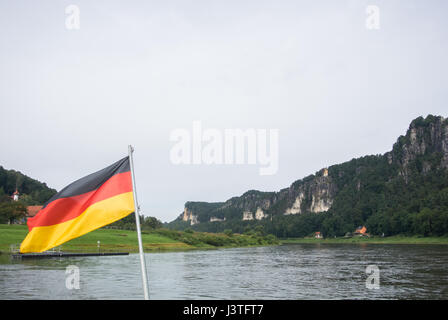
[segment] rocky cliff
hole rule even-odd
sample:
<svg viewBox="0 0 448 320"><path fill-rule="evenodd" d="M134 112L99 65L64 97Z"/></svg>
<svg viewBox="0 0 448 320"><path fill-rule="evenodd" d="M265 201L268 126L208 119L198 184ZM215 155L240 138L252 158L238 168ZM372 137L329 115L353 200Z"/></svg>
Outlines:
<svg viewBox="0 0 448 320"><path fill-rule="evenodd" d="M304 213L320 213L329 211L334 205L341 208L349 203L356 203L355 194L362 196L371 196L383 192L390 182L402 178L406 184L412 174L424 174L434 170L444 170L448 168L448 119L431 115L425 118L420 117L412 121L405 136L400 136L390 152L380 155L364 157L322 169L315 174L294 182L291 186L276 192L262 192L254 190L249 191L239 197L232 198L222 203L187 202L183 213L179 216L178 220L188 221L191 225L207 222L216 222L235 219L240 220L260 220L271 218L276 215L298 215ZM351 198L347 200L349 193Z"/></svg>
<svg viewBox="0 0 448 320"><path fill-rule="evenodd" d="M411 164L419 165L418 169L424 173L428 172L432 169L444 169L448 168L448 118L429 116L425 119L420 117L411 122L410 126L405 136L400 136L397 142L395 143L391 152L385 154L390 164L396 163L399 167L399 174L407 180L409 176Z"/></svg>

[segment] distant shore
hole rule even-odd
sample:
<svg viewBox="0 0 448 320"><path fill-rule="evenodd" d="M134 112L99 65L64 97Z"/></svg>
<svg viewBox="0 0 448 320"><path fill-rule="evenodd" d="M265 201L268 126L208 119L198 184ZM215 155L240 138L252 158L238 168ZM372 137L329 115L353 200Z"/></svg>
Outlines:
<svg viewBox="0 0 448 320"><path fill-rule="evenodd" d="M394 236L386 237L374 236L369 237L355 237L323 238L319 239L313 238L294 238L280 239L281 244L295 244L293 243L302 244L322 243L335 244L360 244L364 243L373 244L429 244L448 245L448 237L429 237L407 236Z"/></svg>
<svg viewBox="0 0 448 320"><path fill-rule="evenodd" d="M402 244L448 245L448 237L391 236L387 237L374 236L368 237L347 237L317 239L312 237L298 238L276 239L272 236L230 234L232 235L187 231L179 231L164 229L157 229L152 231L142 231L142 241L145 252L181 251L189 250L240 247L250 247L283 244ZM69 252L83 252L87 253L98 252L125 252L134 253L138 252L137 231L102 228L91 232L81 237L72 240L54 249ZM9 254L11 246L17 247L26 236L28 230L25 225L0 225L0 254Z"/></svg>

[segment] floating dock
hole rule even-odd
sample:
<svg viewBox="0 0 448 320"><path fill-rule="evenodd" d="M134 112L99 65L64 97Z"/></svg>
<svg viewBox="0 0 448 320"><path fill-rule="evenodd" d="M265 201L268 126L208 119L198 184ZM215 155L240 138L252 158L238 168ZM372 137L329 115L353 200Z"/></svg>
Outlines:
<svg viewBox="0 0 448 320"><path fill-rule="evenodd" d="M129 255L129 252L113 252L91 253L79 253L57 252L49 252L47 253L36 253L12 254L13 259L14 258L20 259L31 258L35 259L42 258L56 258L73 257L77 257L100 256L112 256L125 255Z"/></svg>

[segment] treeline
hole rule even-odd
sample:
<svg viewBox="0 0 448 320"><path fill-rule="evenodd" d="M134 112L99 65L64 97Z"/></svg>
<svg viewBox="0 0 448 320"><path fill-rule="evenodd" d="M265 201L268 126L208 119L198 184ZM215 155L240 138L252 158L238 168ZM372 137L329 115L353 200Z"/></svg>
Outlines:
<svg viewBox="0 0 448 320"><path fill-rule="evenodd" d="M271 245L279 243L278 239L274 236L265 231L263 226L257 226L253 228L249 227L239 233L235 233L229 229L222 230L222 232L211 233L207 232L196 232L186 226L182 231L165 228L162 222L154 217L145 217L140 214L140 221L142 232L156 233L174 240L182 242L197 247L205 247L209 246L218 247L232 247L266 245ZM114 223L104 227L108 229L136 230L135 215L131 214L126 217Z"/></svg>
<svg viewBox="0 0 448 320"><path fill-rule="evenodd" d="M157 233L177 241L183 242L196 247L206 246L223 247L233 247L267 245L272 245L280 243L277 238L271 234L267 234L261 226L256 227L258 228L245 230L247 231L242 234L237 234L228 229L221 233L216 233L196 232L189 228L188 228L183 231L173 230L164 228L156 230Z"/></svg>
<svg viewBox="0 0 448 320"><path fill-rule="evenodd" d="M136 221L135 214L133 213L115 222L104 227L105 228L115 229L130 230L136 230ZM146 217L140 214L140 222L141 230L153 230L161 228L164 225L161 221L154 217Z"/></svg>
<svg viewBox="0 0 448 320"><path fill-rule="evenodd" d="M14 193L17 188L20 194L20 199L24 205L42 205L56 193L56 190L50 188L44 183L40 182L14 170L7 170L0 166L0 201L7 201L10 196Z"/></svg>
<svg viewBox="0 0 448 320"><path fill-rule="evenodd" d="M42 183L23 174L14 170L7 170L0 166L0 224L11 223L20 221L24 221L27 213L27 206L34 205L42 205L56 193L56 190L50 188L44 183ZM20 192L19 201L13 201L12 196L16 189Z"/></svg>

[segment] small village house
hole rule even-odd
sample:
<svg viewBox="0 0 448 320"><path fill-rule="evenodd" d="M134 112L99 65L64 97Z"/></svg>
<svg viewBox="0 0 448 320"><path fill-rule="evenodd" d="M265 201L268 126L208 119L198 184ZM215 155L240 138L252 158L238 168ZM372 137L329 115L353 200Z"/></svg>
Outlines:
<svg viewBox="0 0 448 320"><path fill-rule="evenodd" d="M364 226L360 226L355 230L354 235L357 236L369 236L369 234L367 234L367 228Z"/></svg>
<svg viewBox="0 0 448 320"><path fill-rule="evenodd" d="M33 217L41 210L43 206L41 205L35 205L33 206L27 206L27 216L25 217L29 218Z"/></svg>

